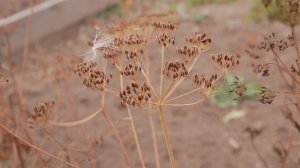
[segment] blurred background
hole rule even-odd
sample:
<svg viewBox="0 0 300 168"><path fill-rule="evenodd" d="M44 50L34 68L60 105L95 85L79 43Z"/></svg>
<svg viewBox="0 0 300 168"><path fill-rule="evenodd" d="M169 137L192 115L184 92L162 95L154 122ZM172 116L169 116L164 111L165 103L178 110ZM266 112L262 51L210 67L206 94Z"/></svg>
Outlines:
<svg viewBox="0 0 300 168"><path fill-rule="evenodd" d="M28 117L37 103L45 101L55 100L55 114L57 119L62 122L68 122L77 120L90 114L99 108L101 95L83 86L81 81L73 73L74 65L81 60L81 56L89 49L89 44L95 36L95 27L106 28L122 22L130 21L145 15L161 13L171 13L176 15L178 27L176 31L176 38L183 39L197 31L206 33L212 38L213 43L210 49L202 55L194 70L195 73L206 73L211 74L217 71L216 67L211 63L210 57L211 53L230 53L236 55L240 55L241 65L235 72L249 87L257 87L263 84L276 90L282 90L287 89L277 72L272 73L272 78L263 79L252 72L250 60L245 51L249 44L257 44L264 36L274 32L280 37L286 37L289 33L289 27L272 12L265 9L260 0L0 0L0 79L9 82L0 86L0 121L12 130L18 129L17 134L43 149L64 159L68 156L69 161L77 163L82 167L124 167L113 135L103 117L99 115L86 124L77 127L63 128L52 126L47 127L51 136L45 136L44 132L38 129L30 129L27 124ZM268 163L270 167L279 167L280 160L271 145L279 139L286 139L289 135L290 123L283 118L279 106L283 99L278 98L271 106L258 103L255 94L250 93L243 99L236 101L234 96L228 92L234 79L229 75L217 93L201 104L193 106L173 108L168 109L166 113L173 142L175 158L179 167L202 168L263 168L264 166L254 150L248 135L244 130L249 126L256 128L262 132L256 140L259 152ZM106 108L113 122L117 125L129 154L130 161L133 167L140 167L138 156L128 122L122 119L127 117L126 111L121 107L119 99L107 97ZM139 111L133 111L136 125L147 167L155 167L155 160L147 114ZM0 135L0 167L20 167L16 154L16 146L19 142L15 142L11 136L3 131ZM62 164L21 145L22 153L26 167L64 167ZM163 139L158 116L154 117L156 127L160 154L161 167L169 167L169 162ZM297 146L289 156L286 168L295 168L300 166L299 150ZM154 48L150 52L150 60L155 64L160 62L154 57L160 52ZM183 83L181 92L190 87L192 83ZM62 144L76 150L70 150L62 148ZM291 61L288 57L282 57L286 62ZM154 73L159 72L159 67L155 67ZM195 100L191 97L182 101ZM266 61L270 59L267 57L262 58ZM292 52L284 52L284 56ZM295 31L300 33L297 26ZM13 119L15 115L20 118Z"/></svg>

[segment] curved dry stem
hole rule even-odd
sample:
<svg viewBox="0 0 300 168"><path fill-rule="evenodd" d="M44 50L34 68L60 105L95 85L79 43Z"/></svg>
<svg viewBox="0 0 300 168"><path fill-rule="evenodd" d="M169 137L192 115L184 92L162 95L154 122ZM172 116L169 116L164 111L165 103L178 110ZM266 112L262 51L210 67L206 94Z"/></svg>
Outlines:
<svg viewBox="0 0 300 168"><path fill-rule="evenodd" d="M85 123L86 123L92 119L99 113L102 111L103 111L103 107L100 108L95 112L88 116L82 119L76 121L70 122L61 123L49 120L48 123L55 126L66 127L72 127L79 126Z"/></svg>
<svg viewBox="0 0 300 168"><path fill-rule="evenodd" d="M281 66L281 65L274 63L268 63L265 65L272 65L276 66L281 69L285 72L299 85L300 85L300 81L298 81L296 77L287 69L286 68Z"/></svg>
<svg viewBox="0 0 300 168"><path fill-rule="evenodd" d="M127 104L126 107L127 105L127 109L130 119L131 119L130 122L132 130L134 137L137 147L138 154L141 162L142 168L145 168L145 164L142 153L139 141L136 130L132 114L130 107Z"/></svg>
<svg viewBox="0 0 300 168"><path fill-rule="evenodd" d="M151 133L153 142L153 146L155 155L156 168L160 168L159 152L158 150L157 139L156 135L155 126L153 120L152 112L150 108L148 112L148 117L150 125ZM151 105L150 106L151 108Z"/></svg>
<svg viewBox="0 0 300 168"><path fill-rule="evenodd" d="M159 110L160 118L163 131L163 133L167 149L172 168L176 168L176 163L173 152L171 140L169 134L167 123L163 109L162 105L161 107L160 105Z"/></svg>
<svg viewBox="0 0 300 168"><path fill-rule="evenodd" d="M145 168L145 165L141 149L139 141L136 130L132 114L130 107L127 105L126 104L127 111L130 119L131 119L130 121L131 129L133 133L135 141L137 148L138 153L140 161L141 161L142 168ZM123 76L120 73L120 82L121 90L123 90L124 86Z"/></svg>
<svg viewBox="0 0 300 168"><path fill-rule="evenodd" d="M129 168L130 166L128 155L126 151L125 147L122 141L118 131L116 127L106 112L103 110L102 112L105 118L111 127L113 131L119 146L121 151L122 155L127 167Z"/></svg>
<svg viewBox="0 0 300 168"><path fill-rule="evenodd" d="M46 151L34 145L20 137L16 134L1 123L0 124L0 128L1 128L6 132L10 134L14 137L16 138L23 143L33 149L47 156L48 156L53 159L61 162L66 165L70 166L71 167L78 168L80 167L72 163L66 161Z"/></svg>
<svg viewBox="0 0 300 168"><path fill-rule="evenodd" d="M104 92L116 97L119 97L119 93L115 91L105 88L103 90Z"/></svg>
<svg viewBox="0 0 300 168"><path fill-rule="evenodd" d="M186 96L195 92L201 89L202 88L197 88L193 90L180 95L173 98L169 99L163 102L165 103L175 100L182 97Z"/></svg>
<svg viewBox="0 0 300 168"><path fill-rule="evenodd" d="M187 106L194 105L200 103L204 100L206 99L204 98L201 99L197 101L192 103L180 104L163 104L161 105L168 106Z"/></svg>
<svg viewBox="0 0 300 168"><path fill-rule="evenodd" d="M165 55L164 50L164 46L162 46L161 53L162 54L161 57L161 64L160 79L160 97L162 97L162 93L163 83L163 74L164 60Z"/></svg>

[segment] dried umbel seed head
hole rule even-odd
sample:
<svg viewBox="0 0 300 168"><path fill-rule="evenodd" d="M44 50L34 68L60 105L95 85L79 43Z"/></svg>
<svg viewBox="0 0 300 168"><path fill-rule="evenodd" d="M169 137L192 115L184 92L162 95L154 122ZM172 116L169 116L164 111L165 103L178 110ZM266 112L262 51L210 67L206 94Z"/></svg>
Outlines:
<svg viewBox="0 0 300 168"><path fill-rule="evenodd" d="M174 81L184 77L187 76L188 72L188 71L184 63L183 62L173 61L167 61L164 66L163 72L163 76L164 75Z"/></svg>
<svg viewBox="0 0 300 168"><path fill-rule="evenodd" d="M277 49L280 51L283 51L290 47L294 45L294 37L292 35L288 35L287 39L285 40L279 39L281 40L277 40L276 37L275 33L273 33L269 35L264 37L264 40L258 45L258 49L262 49L268 51L272 50Z"/></svg>
<svg viewBox="0 0 300 168"><path fill-rule="evenodd" d="M124 39L120 37L116 37L115 39L114 37L113 45L117 47L123 46L124 44Z"/></svg>
<svg viewBox="0 0 300 168"><path fill-rule="evenodd" d="M232 90L229 92L233 92L240 97L243 96L246 90L246 86L245 85L239 78L235 76L235 81L231 84Z"/></svg>
<svg viewBox="0 0 300 168"><path fill-rule="evenodd" d="M214 84L217 79L217 74L215 74L209 77L205 77L207 76L204 74L200 76L199 75L195 75L193 79L193 85L196 89L199 88L202 95L206 96L206 97L210 95L213 90L215 85Z"/></svg>
<svg viewBox="0 0 300 168"><path fill-rule="evenodd" d="M205 33L201 33L197 32L194 35L194 36L187 38L186 41L196 47L201 51L202 51L208 48L208 47L212 42L211 38L209 38Z"/></svg>
<svg viewBox="0 0 300 168"><path fill-rule="evenodd" d="M298 76L300 76L300 73L299 62L297 59L295 62L295 66L293 63L290 68L291 72Z"/></svg>
<svg viewBox="0 0 300 168"><path fill-rule="evenodd" d="M121 74L122 75L123 75L134 81L136 81L137 78L139 73L141 72L141 67L139 65L129 64L124 68L124 70L120 72Z"/></svg>
<svg viewBox="0 0 300 168"><path fill-rule="evenodd" d="M134 62L135 64L138 60L138 57L140 57L144 54L144 50L140 48L141 49L131 50L125 50L124 52L125 56L128 60Z"/></svg>
<svg viewBox="0 0 300 168"><path fill-rule="evenodd" d="M142 35L135 33L131 34L128 37L124 38L124 44L125 44L129 46L136 46L144 44L148 43L147 42L146 38Z"/></svg>
<svg viewBox="0 0 300 168"><path fill-rule="evenodd" d="M218 55L212 55L212 60L223 73L227 73L232 71L238 64L239 66L239 61L237 56L224 54L225 55L221 54L216 54Z"/></svg>
<svg viewBox="0 0 300 168"><path fill-rule="evenodd" d="M168 31L173 30L175 29L175 24L169 21L165 22L161 21L153 21L151 25L155 28L160 30L163 31L170 30Z"/></svg>
<svg viewBox="0 0 300 168"><path fill-rule="evenodd" d="M199 52L198 48L194 46L190 46L192 47L188 46L184 45L185 46L179 47L177 49L177 53L181 55L185 63L189 62L191 60L197 56Z"/></svg>
<svg viewBox="0 0 300 168"><path fill-rule="evenodd" d="M257 66L253 64L252 65L254 73L259 74L257 73L262 73L260 74L264 77L266 77L270 75L269 68L270 68L268 64L258 64Z"/></svg>
<svg viewBox="0 0 300 168"><path fill-rule="evenodd" d="M112 79L112 75L109 76L109 77L105 75L105 73L97 69L96 65L95 64L79 63L74 70L74 73L78 75L83 80L83 84L87 87L99 90L103 91L102 90L109 84L111 77Z"/></svg>
<svg viewBox="0 0 300 168"><path fill-rule="evenodd" d="M175 45L175 36L170 37L168 34L164 33L162 33L159 37L158 35L158 40L159 44L165 47L167 47L171 45Z"/></svg>
<svg viewBox="0 0 300 168"><path fill-rule="evenodd" d="M126 86L126 88L122 91L120 92L121 104L123 106L127 105L132 106L136 106L140 107L148 102L151 97L151 93L150 88L145 82L143 85L139 85L136 83L131 83L131 85Z"/></svg>
<svg viewBox="0 0 300 168"><path fill-rule="evenodd" d="M103 48L99 48L98 51L102 53L103 57L109 61L110 63L115 64L118 62L119 56L120 56L122 52L116 47L112 48L108 48L102 47Z"/></svg>
<svg viewBox="0 0 300 168"><path fill-rule="evenodd" d="M51 102L46 102L40 103L34 107L34 109L32 114L28 119L28 123L31 128L32 128L37 125L41 124L45 124L52 115L52 111L54 103L53 101Z"/></svg>
<svg viewBox="0 0 300 168"><path fill-rule="evenodd" d="M265 87L261 87L260 90L259 96L260 95L259 101L264 104L271 104L276 96L274 92L273 92L267 88Z"/></svg>

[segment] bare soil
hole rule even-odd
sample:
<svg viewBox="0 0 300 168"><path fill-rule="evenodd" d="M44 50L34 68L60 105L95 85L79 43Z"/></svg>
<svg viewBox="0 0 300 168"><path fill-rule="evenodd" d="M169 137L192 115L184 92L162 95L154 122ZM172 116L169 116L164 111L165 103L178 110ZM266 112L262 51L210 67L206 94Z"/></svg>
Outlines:
<svg viewBox="0 0 300 168"><path fill-rule="evenodd" d="M224 109L219 108L207 100L200 104L186 107L165 108L176 159L178 167L191 168L264 168L263 164L259 159L251 145L250 137L243 131L247 126L262 127L262 134L255 141L259 152L268 163L270 168L279 168L279 159L272 149L272 143L281 138L287 138L290 124L282 115L280 108L283 98L278 98L270 105L264 105L255 100L243 101L236 107ZM84 21L78 25L67 29L59 34L35 44L31 51L23 73L18 65L16 69L16 75L19 87L22 92L26 113L30 114L35 104L42 101L55 100L55 115L58 121L73 121L89 115L100 107L101 95L83 86L80 80L72 72L73 65L88 48L87 42L93 38L94 32L90 23L93 18ZM211 4L181 11L184 17L180 22L176 39L180 39L196 31L205 32L214 39L210 50L202 54L192 74L212 73L218 71L209 58L211 53L232 53L241 55L241 65L234 73L240 75L249 80L257 80L276 90L287 90L275 68L269 79L263 79L253 74L248 57L244 52L247 42L254 37L261 38L263 34L274 32L285 36L290 29L279 22L270 22L265 20L257 24L246 18L253 1L240 0L230 4ZM112 133L102 115L100 115L80 127L70 128L49 127L50 131L59 142L71 148L82 149L88 149L91 143L91 152L83 153L72 151L68 152L72 162L79 163L81 167L104 167L123 167L124 165ZM105 108L113 120L118 126L130 156L130 160L133 167L140 167L133 136L130 131L130 124L121 118L127 118L126 110L120 106L120 100L108 96ZM147 113L143 111L134 110L134 118L146 163L149 168L155 167L154 154ZM35 140L35 144L61 157L65 152L50 138L45 137L39 129L28 130ZM161 167L169 167L168 155L164 143L158 113L153 113L158 139ZM16 102L13 89L9 84L3 87L6 103L10 104L11 111L17 111ZM239 119L226 124L222 122L222 117L234 109L244 110L247 115ZM295 147L288 159L287 168L299 168L299 147ZM208 16L199 23L195 23L191 18L194 13L202 13ZM160 51L150 51L152 65L160 65L160 60L155 57ZM191 83L186 82L181 85L179 93L191 87ZM153 66L152 76L157 76L160 66ZM194 97L190 97L177 102L185 103L198 99ZM241 148L236 150L229 142L235 141ZM47 167L58 167L59 163L50 162ZM169 6L163 3L157 8L152 8L161 10ZM118 81L113 79L113 86L118 86ZM34 156L34 152L29 152L27 157ZM285 61L290 61L289 57L284 57ZM22 123L22 127L27 127L26 123ZM155 84L159 79L153 78ZM97 139L99 144L93 143ZM134 13L128 9L128 13ZM27 164L31 165L29 159ZM47 157L42 157L47 161Z"/></svg>

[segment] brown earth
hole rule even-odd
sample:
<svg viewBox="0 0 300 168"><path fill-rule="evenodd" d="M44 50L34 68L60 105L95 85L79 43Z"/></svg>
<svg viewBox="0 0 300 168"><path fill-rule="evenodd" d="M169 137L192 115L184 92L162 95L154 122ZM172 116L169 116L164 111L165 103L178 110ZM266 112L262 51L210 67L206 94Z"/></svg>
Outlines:
<svg viewBox="0 0 300 168"><path fill-rule="evenodd" d="M165 109L169 125L170 133L173 142L174 152L178 167L191 168L264 168L263 164L255 153L248 135L244 130L247 126L262 127L263 133L255 140L258 150L268 163L270 168L276 168L280 166L278 156L272 151L272 145L276 140L287 137L290 124L282 115L280 108L283 98L278 98L270 105L265 105L253 100L241 102L237 107L224 109L219 108L207 100L194 106L170 108ZM21 72L18 65L16 69L18 87L22 90L25 109L28 115L35 104L42 101L55 100L55 115L58 121L64 122L77 120L90 114L99 108L101 98L100 94L83 87L80 80L72 72L72 67L82 53L88 49L87 43L93 36L93 30L90 24L90 18L78 25L67 29L53 37L48 38L34 45L31 51L25 67L25 72ZM239 0L238 2L227 4L212 4L181 11L182 19L176 34L176 39L180 39L196 31L205 32L214 39L210 50L202 54L192 74L212 73L217 71L209 57L211 53L232 53L241 55L241 65L234 73L238 75L242 75L249 80L261 81L267 86L279 90L287 90L276 70L272 70L271 77L265 79L255 76L252 72L248 57L244 51L247 41L253 37L260 37L265 33L275 32L279 35L285 35L289 32L289 28L278 22L270 22L265 20L259 23L255 23L246 18L253 1ZM53 136L63 144L71 148L82 149L87 149L90 143L95 139L103 138L100 144L93 144L91 152L86 153L74 152L68 152L72 162L79 163L81 167L94 167L90 159L95 160L95 167L120 167L124 165L113 135L102 115L100 115L80 127L70 128L49 127ZM105 108L113 120L118 126L130 156L130 160L133 167L140 167L136 149L128 121L121 119L127 117L126 110L121 107L118 99L108 96ZM146 112L134 109L134 117L144 156L147 167L155 167L154 154L149 124ZM65 152L50 138L45 138L39 129L29 130L37 145L50 152L61 156ZM158 139L161 167L169 167L169 162L163 139L158 113L153 113ZM226 124L222 122L222 117L235 108L246 111L246 116ZM5 85L4 90L6 103L10 104L11 111L17 111L16 102L11 85ZM295 147L288 159L287 168L299 168L299 147ZM154 56L160 53L153 48L150 53L152 65L160 65L160 60ZM207 16L198 24L189 19L196 13L201 13ZM156 2L157 8L152 7L149 11L162 11L169 6L163 3ZM178 93L191 89L191 81L181 84ZM189 97L178 102L185 103L198 99L195 97ZM234 140L241 148L236 151L229 142ZM159 70L159 66L152 66L153 70L151 75L155 77ZM52 161L45 167L56 167L62 164ZM133 11L127 10L131 17L136 16ZM118 81L113 79L113 86L117 87ZM34 152L29 152L27 158L34 156ZM28 158L27 162L30 168L32 161ZM288 57L284 57L285 61L291 61ZM159 79L152 78L155 84ZM21 127L27 127L25 121ZM41 157L46 160L49 158Z"/></svg>

